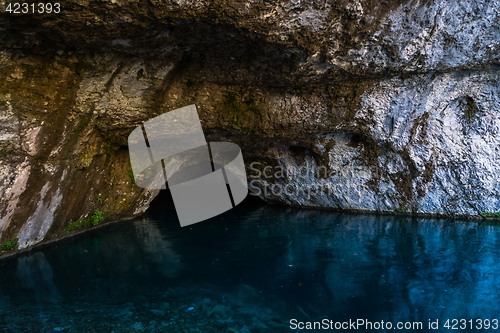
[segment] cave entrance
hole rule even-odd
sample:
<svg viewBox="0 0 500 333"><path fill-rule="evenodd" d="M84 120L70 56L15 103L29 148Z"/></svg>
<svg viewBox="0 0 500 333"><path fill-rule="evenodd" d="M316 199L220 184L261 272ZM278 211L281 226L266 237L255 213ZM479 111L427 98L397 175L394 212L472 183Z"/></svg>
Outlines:
<svg viewBox="0 0 500 333"><path fill-rule="evenodd" d="M160 190L157 196L154 198L146 212L150 215L154 216L154 218L160 218L163 220L175 220L176 225L179 223L175 207L171 193L169 189L164 190ZM222 214L213 217L212 219L216 219L221 216L223 217L227 214L235 215L242 214L250 210L256 209L264 205L268 205L263 200L256 196L249 193L245 199L238 205L232 209ZM211 220L210 218L205 221Z"/></svg>

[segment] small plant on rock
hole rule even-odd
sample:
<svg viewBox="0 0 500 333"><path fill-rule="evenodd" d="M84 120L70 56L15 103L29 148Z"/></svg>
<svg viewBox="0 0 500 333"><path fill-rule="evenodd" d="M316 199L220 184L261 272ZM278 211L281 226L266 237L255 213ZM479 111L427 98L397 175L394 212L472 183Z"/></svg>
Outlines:
<svg viewBox="0 0 500 333"><path fill-rule="evenodd" d="M10 252L16 250L18 247L18 238L16 237L14 237L6 241L2 244L0 246L0 252Z"/></svg>
<svg viewBox="0 0 500 333"><path fill-rule="evenodd" d="M100 211L95 211L93 214L84 219L79 219L75 221L70 223L66 229L67 234L68 233L84 229L99 225L99 223L105 220L105 218L104 214Z"/></svg>
<svg viewBox="0 0 500 333"><path fill-rule="evenodd" d="M130 169L128 169L127 172L129 177L132 184L135 184L135 178L132 170Z"/></svg>
<svg viewBox="0 0 500 333"><path fill-rule="evenodd" d="M488 213L485 212L481 213L481 216L489 218L500 218L500 212L492 213Z"/></svg>
<svg viewBox="0 0 500 333"><path fill-rule="evenodd" d="M93 226L97 226L99 223L100 222L104 221L105 218L103 213L100 211L95 211L90 218L90 221Z"/></svg>

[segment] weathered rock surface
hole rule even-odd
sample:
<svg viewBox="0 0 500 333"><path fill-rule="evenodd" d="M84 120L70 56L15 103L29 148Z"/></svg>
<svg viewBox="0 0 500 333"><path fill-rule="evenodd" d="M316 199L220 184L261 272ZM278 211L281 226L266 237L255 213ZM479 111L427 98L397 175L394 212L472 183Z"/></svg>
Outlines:
<svg viewBox="0 0 500 333"><path fill-rule="evenodd" d="M267 200L296 205L370 211L396 211L430 214L472 215L500 210L500 194L496 179L500 166L498 130L500 126L499 105L500 4L496 1L303 1L130 1L75 1L64 3L59 14L8 14L6 2L0 2L0 75L0 241L18 237L20 248L63 236L69 223L101 211L110 220L137 215L144 211L157 193L139 189L131 180L126 141L132 128L161 113L190 104L197 104L202 123L211 141L230 140L242 146L251 188Z"/></svg>

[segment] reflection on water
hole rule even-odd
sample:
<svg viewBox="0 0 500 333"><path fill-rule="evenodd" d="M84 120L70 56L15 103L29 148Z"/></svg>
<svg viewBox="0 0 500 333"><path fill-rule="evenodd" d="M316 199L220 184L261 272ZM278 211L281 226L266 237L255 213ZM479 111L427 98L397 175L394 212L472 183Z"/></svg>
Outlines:
<svg viewBox="0 0 500 333"><path fill-rule="evenodd" d="M46 260L45 255L41 252L36 252L19 258L17 259L17 270L15 275L19 281L23 289L32 295L36 299L37 303L49 302L56 303L61 300L61 298L57 287L53 280L53 271L50 263Z"/></svg>
<svg viewBox="0 0 500 333"><path fill-rule="evenodd" d="M63 331L132 332L291 332L289 321L294 318L300 321L319 321L325 318L335 321L363 319L388 322L423 322L426 329L429 320L445 323L446 319L493 319L499 312L500 271L498 262L500 229L471 222L380 216L341 214L325 211L301 210L253 203L249 201L217 218L180 229L172 205L164 205L164 197L155 201L156 207L140 218L115 224L26 254L0 263L0 332L38 331L43 332ZM432 332L448 331L442 327Z"/></svg>

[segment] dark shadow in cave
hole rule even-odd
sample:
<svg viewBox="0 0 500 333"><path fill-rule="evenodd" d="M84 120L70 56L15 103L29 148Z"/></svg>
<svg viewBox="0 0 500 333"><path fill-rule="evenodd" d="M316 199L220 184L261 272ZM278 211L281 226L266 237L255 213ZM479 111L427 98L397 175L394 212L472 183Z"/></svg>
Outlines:
<svg viewBox="0 0 500 333"><path fill-rule="evenodd" d="M170 190L160 190L157 196L153 199L146 213L156 216L160 215L177 216L175 210L175 206L171 194ZM259 207L266 204L262 199L249 193L247 197L238 205L232 209L237 209L241 208L245 210Z"/></svg>

